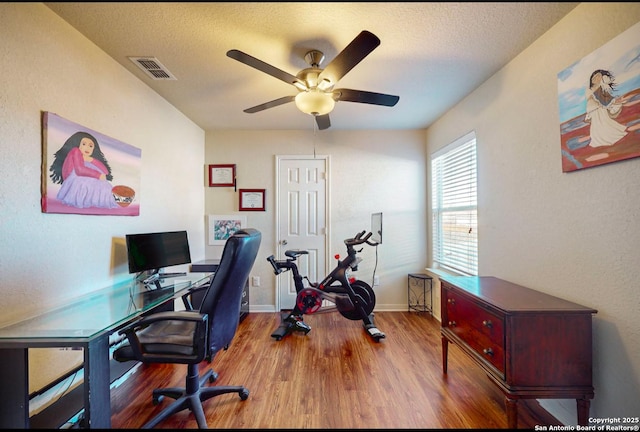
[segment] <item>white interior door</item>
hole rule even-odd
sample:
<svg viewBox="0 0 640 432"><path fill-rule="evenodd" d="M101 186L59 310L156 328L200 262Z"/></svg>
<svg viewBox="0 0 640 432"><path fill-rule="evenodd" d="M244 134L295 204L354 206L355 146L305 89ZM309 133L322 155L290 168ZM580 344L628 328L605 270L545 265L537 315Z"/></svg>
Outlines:
<svg viewBox="0 0 640 432"><path fill-rule="evenodd" d="M277 189L276 240L277 259L285 259L284 251L291 249L307 250L310 254L301 256L297 260L298 267L302 276L306 276L314 283L326 275L328 231L327 223L328 199L328 180L329 156L309 156L297 155L295 156L276 156ZM276 310L293 309L295 304L296 292L291 272L285 272L276 277ZM305 280L305 286L309 285Z"/></svg>

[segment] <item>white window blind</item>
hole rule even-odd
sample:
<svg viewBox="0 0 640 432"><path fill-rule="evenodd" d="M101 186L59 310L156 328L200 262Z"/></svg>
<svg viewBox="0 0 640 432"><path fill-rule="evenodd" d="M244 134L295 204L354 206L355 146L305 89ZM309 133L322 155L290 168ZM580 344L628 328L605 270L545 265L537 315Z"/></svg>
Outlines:
<svg viewBox="0 0 640 432"><path fill-rule="evenodd" d="M467 275L478 275L477 189L477 169L475 132L473 132L457 140L438 152L434 154L432 161L432 202L433 242L433 260L437 266Z"/></svg>

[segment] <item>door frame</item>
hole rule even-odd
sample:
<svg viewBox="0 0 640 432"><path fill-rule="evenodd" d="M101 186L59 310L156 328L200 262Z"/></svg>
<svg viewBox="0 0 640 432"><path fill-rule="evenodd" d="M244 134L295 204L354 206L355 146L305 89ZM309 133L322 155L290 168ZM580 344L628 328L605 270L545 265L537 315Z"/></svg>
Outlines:
<svg viewBox="0 0 640 432"><path fill-rule="evenodd" d="M325 250L325 267L323 274L327 274L329 269L330 257L331 244L330 239L330 220L329 215L331 214L330 203L330 155L307 155L302 154L298 155L275 155L275 211L274 224L275 228L274 245L275 250L280 254L280 226L279 222L280 218L280 177L281 161L286 160L324 160L325 168L325 222L324 236L325 240L324 244ZM276 276L275 291L275 307L276 311L281 311L281 303L280 299L281 283L278 275ZM276 259L283 259L277 255Z"/></svg>

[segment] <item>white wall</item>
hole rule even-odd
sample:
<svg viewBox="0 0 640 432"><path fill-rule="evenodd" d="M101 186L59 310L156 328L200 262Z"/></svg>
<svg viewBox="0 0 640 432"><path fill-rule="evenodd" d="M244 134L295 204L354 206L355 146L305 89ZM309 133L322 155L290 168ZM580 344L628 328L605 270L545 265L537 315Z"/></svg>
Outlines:
<svg viewBox="0 0 640 432"><path fill-rule="evenodd" d="M595 399L591 402L591 417L637 417L640 412L640 306L640 226L640 158L567 173L562 173L557 88L557 73L597 49L640 20L640 3L630 3L582 3L549 31L427 130L428 154L472 130L476 130L478 147L479 237L479 271L481 275L492 275L596 309L593 341ZM549 411L566 424L576 424L576 401L540 401Z"/></svg>
<svg viewBox="0 0 640 432"><path fill-rule="evenodd" d="M261 250L252 273L261 277L261 287L250 287L250 307L252 311L275 311L276 276L266 258L276 252L275 225L275 155L311 155L316 154L330 156L330 256L337 254L344 256L346 251L343 240L370 228L371 213L383 211L384 235L383 244L378 246L378 266L375 273L380 277L380 285L375 287L376 297L376 310L407 310L407 273L421 272L426 265L425 225L426 213L425 141L423 131L318 131L314 133L312 128L308 131L208 131L206 135L206 164L237 164L237 188L266 188L266 212L246 212L248 225L263 231ZM225 214L238 212L238 194L231 188L207 188L205 208L208 214ZM364 246L357 276L370 283L375 263L375 248ZM206 246L207 258L218 258L221 252L217 246ZM335 261L331 260L329 267L335 266ZM287 273L276 277L291 277Z"/></svg>
<svg viewBox="0 0 640 432"><path fill-rule="evenodd" d="M0 184L0 291L2 302L0 325L36 313L56 303L127 277L124 235L130 232L187 228L194 260L215 257L217 250L205 244L205 214L237 212L237 194L223 188L205 188L205 164L237 163L240 187L265 187L273 200L275 154L312 154L314 139L317 153L332 156L332 253L343 252L342 239L368 226L371 211L385 212L385 243L379 247L380 307L406 305L406 273L420 271L427 265L425 241L428 226L424 133L416 131L324 131L317 134L291 131L212 131L205 133L40 3L0 3L0 162L2 177ZM428 154L473 129L477 131L479 168L480 274L493 275L598 309L594 322L594 398L590 415L598 417L637 416L640 410L640 339L638 281L640 191L639 158L566 174L561 173L556 73L591 52L640 20L640 3L582 3L558 24L427 131ZM40 209L41 111L50 111L142 149L142 209L139 217L120 217L43 214ZM256 269L264 284L251 290L252 307L274 307L275 278L265 259L275 248L273 212L247 214L249 223L264 232L263 244ZM569 424L575 424L575 402L543 401L552 413ZM61 351L37 360L37 373L65 366ZM338 184L354 181L361 189L339 189ZM369 201L359 200L359 190Z"/></svg>
<svg viewBox="0 0 640 432"><path fill-rule="evenodd" d="M0 162L2 177L0 184L0 294L2 301L0 324L16 321L49 308L59 302L108 285L129 278L124 238L126 233L187 229L193 260L204 259L204 131L71 27L41 3L0 3ZM126 143L142 149L141 198L140 215L135 217L46 214L41 212L41 111L49 111ZM68 351L48 350L45 356L40 350L31 350L31 390L38 388L61 369L70 369Z"/></svg>

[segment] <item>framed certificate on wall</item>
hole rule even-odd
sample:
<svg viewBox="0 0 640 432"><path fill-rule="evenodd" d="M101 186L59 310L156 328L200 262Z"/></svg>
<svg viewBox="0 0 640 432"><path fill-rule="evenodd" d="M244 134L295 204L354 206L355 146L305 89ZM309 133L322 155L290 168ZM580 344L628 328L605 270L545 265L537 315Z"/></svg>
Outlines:
<svg viewBox="0 0 640 432"><path fill-rule="evenodd" d="M265 189L239 189L239 211L265 211Z"/></svg>
<svg viewBox="0 0 640 432"><path fill-rule="evenodd" d="M229 186L233 187L235 185L236 171L236 164L210 164L209 167L209 187L225 187Z"/></svg>

